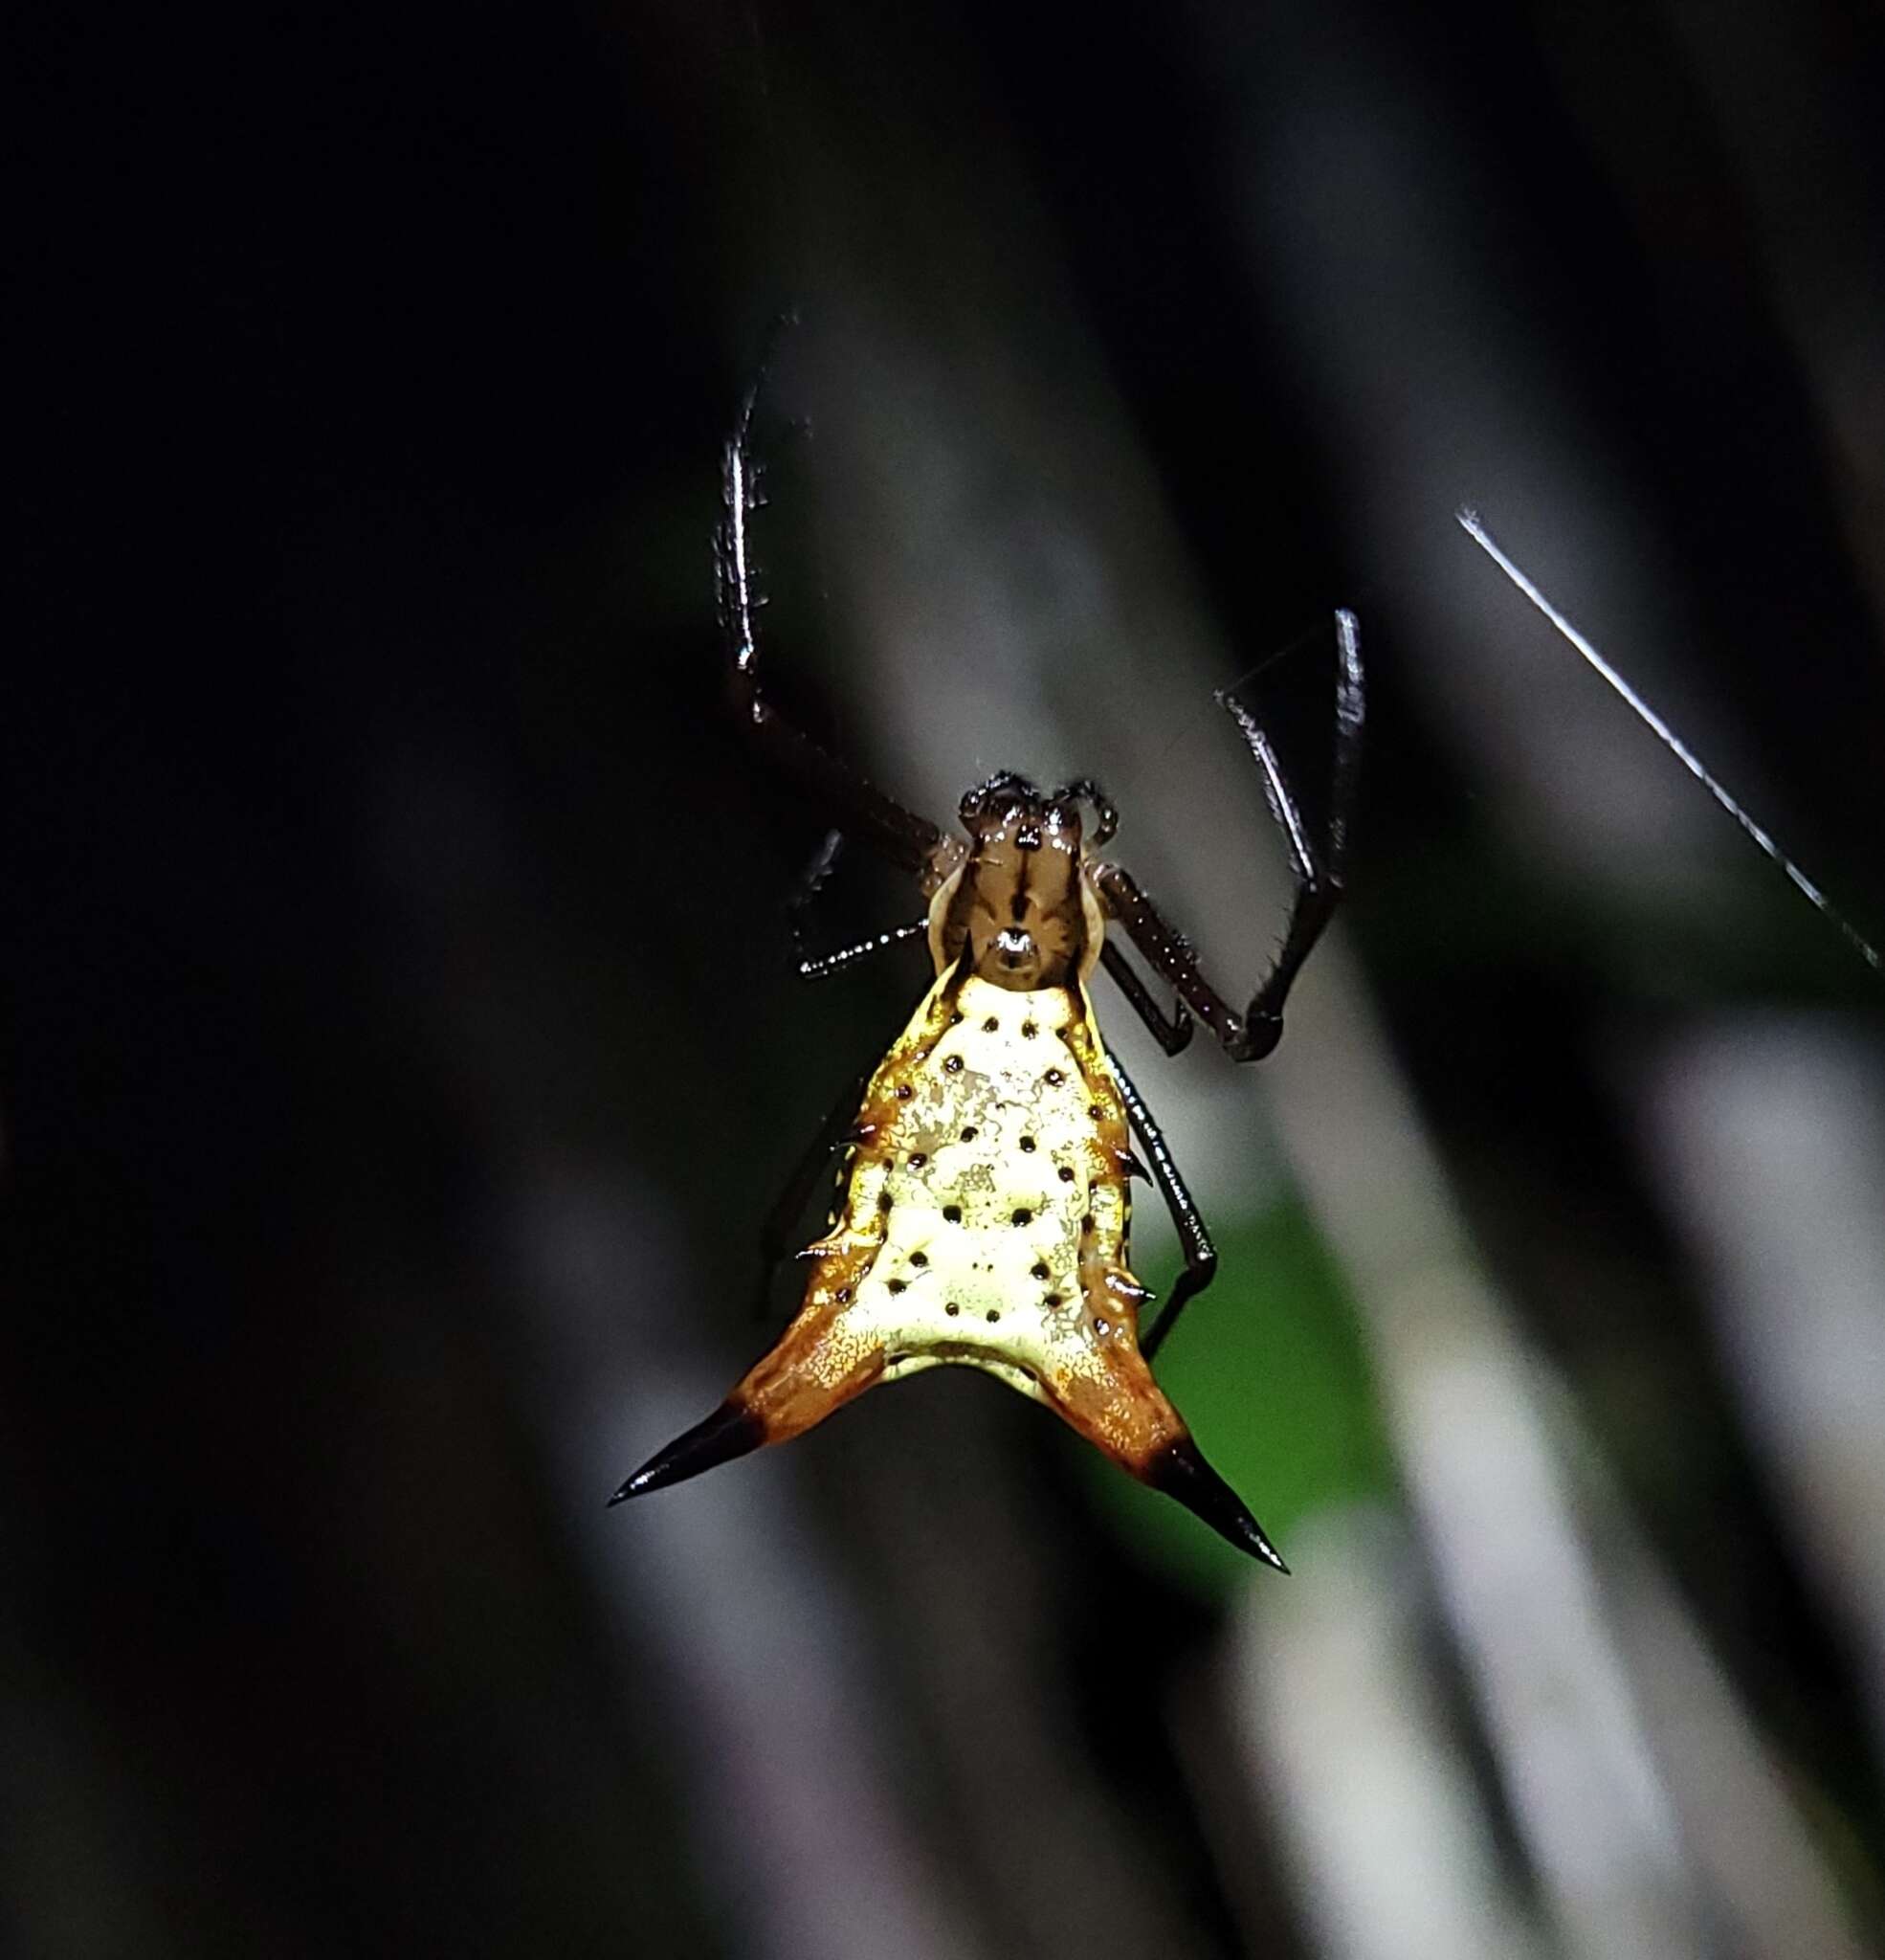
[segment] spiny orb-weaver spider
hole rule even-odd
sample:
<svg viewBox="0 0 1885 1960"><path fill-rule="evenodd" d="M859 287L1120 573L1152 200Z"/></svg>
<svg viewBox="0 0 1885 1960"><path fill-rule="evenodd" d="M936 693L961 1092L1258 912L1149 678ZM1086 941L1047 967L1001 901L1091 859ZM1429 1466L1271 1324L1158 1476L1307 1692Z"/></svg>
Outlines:
<svg viewBox="0 0 1885 1960"><path fill-rule="evenodd" d="M713 1414L660 1451L620 1486L611 1504L674 1484L759 1447L799 1435L869 1388L947 1363L978 1367L1050 1408L1140 1481L1175 1498L1234 1545L1280 1570L1289 1570L1249 1510L1203 1457L1147 1364L1217 1265L1210 1239L1144 1099L1100 1040L1087 987L1101 965L1167 1055L1180 1053L1201 1020L1236 1062L1265 1058L1279 1040L1286 995L1340 899L1364 715L1364 680L1355 616L1339 612L1334 763L1326 828L1314 845L1268 737L1239 700L1220 697L1260 769L1270 807L1287 844L1296 888L1280 952L1241 1013L1205 980L1192 952L1123 866L1096 856L1114 836L1118 813L1095 781L1081 778L1049 793L1007 770L967 791L959 807L966 842L899 806L780 716L761 692L749 519L757 504L750 433L764 372L748 391L724 453L723 515L717 542L719 602L735 707L762 749L838 824L920 881L927 919L826 959L800 962L809 976L925 930L937 977L907 1026L862 1088L847 1091L774 1210L765 1253L770 1271L833 1149L843 1147L842 1198L814 1246L802 1304L783 1335ZM1128 1269L1131 1175L1155 1184L1175 1224L1186 1260L1163 1317L1141 1340L1139 1311L1150 1297ZM1115 923L1178 996L1168 1017L1106 929ZM807 885L829 869L835 831Z"/></svg>

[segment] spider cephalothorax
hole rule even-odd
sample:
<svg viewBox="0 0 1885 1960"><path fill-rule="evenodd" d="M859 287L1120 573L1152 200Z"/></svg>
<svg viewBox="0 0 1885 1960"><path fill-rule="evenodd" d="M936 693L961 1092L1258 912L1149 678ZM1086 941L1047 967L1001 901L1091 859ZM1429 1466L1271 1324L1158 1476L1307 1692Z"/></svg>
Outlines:
<svg viewBox="0 0 1885 1960"><path fill-rule="evenodd" d="M746 523L753 505L749 394L728 451L720 590L736 706L766 749L845 826L917 878L929 902L927 918L848 952L800 965L815 976L878 946L925 933L936 977L908 1025L864 1085L844 1098L775 1212L768 1270L832 1150L841 1148L840 1195L824 1236L799 1255L809 1263L803 1302L787 1328L716 1411L627 1479L612 1503L675 1483L759 1446L795 1437L871 1387L941 1365L972 1365L1043 1403L1137 1478L1176 1497L1242 1549L1287 1570L1237 1495L1209 1466L1147 1365L1185 1304L1215 1273L1215 1253L1149 1109L1098 1035L1087 983L1101 964L1168 1054L1184 1047L1201 1019L1235 1059L1254 1059L1275 1044L1285 993L1336 902L1362 717L1362 675L1354 618L1340 613L1336 761L1329 829L1319 862L1265 735L1238 702L1225 702L1259 767L1291 851L1298 890L1277 966L1240 1013L1204 980L1191 952L1121 866L1094 858L1118 827L1113 806L1088 779L1048 793L1006 771L965 793L959 810L967 839L950 837L879 792L779 717L760 692ZM1130 1178L1149 1176L1168 1204L1186 1259L1163 1318L1141 1341L1139 1313L1150 1297L1129 1269ZM1168 1016L1106 931L1116 923L1179 996ZM809 883L831 867L830 840Z"/></svg>
<svg viewBox="0 0 1885 1960"><path fill-rule="evenodd" d="M1105 923L1086 850L1079 806L1085 784L1045 794L1021 776L1005 771L965 794L959 809L970 847L947 874L932 900L928 925L938 969L960 959L979 978L1008 991L1064 986L1088 978L1103 943Z"/></svg>

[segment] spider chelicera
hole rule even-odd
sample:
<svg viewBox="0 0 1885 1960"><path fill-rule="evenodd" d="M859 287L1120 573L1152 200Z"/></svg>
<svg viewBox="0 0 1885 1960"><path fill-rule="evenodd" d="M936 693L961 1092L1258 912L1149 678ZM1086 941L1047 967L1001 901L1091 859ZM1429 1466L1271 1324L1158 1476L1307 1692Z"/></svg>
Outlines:
<svg viewBox="0 0 1885 1960"><path fill-rule="evenodd" d="M755 504L751 431L764 374L748 391L724 455L724 504L716 563L733 702L759 747L837 826L807 879L803 901L829 870L838 835L849 834L916 879L928 903L924 919L800 968L814 978L881 947L926 934L937 978L881 1064L841 1098L771 1214L765 1250L771 1272L834 1150L843 1149L839 1198L810 1261L802 1305L783 1335L711 1414L659 1452L622 1484L611 1503L654 1491L809 1428L866 1389L941 1364L977 1366L1043 1403L1141 1481L1177 1499L1238 1548L1284 1571L1286 1565L1242 1502L1205 1459L1147 1365L1217 1265L1210 1238L1144 1098L1100 1040L1086 983L1101 965L1166 1054L1178 1055L1202 1021L1234 1062L1261 1059L1278 1043L1286 996L1341 896L1364 718L1364 680L1355 616L1338 612L1335 749L1327 824L1314 842L1265 731L1238 699L1220 697L1255 762L1288 850L1296 886L1283 943L1270 971L1239 1012L1204 977L1192 950L1124 867L1098 855L1116 834L1117 811L1090 778L1047 792L1005 770L965 794L958 837L901 807L782 717L762 693L749 521ZM1129 1272L1130 1177L1147 1176L1168 1206L1185 1259L1163 1316L1141 1338L1140 1310L1151 1298ZM1107 928L1116 925L1178 996L1168 1015Z"/></svg>

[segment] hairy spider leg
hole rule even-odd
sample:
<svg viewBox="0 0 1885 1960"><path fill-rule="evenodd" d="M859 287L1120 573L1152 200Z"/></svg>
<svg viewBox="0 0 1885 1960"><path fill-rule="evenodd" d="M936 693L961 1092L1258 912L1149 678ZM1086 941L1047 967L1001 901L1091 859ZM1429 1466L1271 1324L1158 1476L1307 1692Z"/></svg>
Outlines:
<svg viewBox="0 0 1885 1960"><path fill-rule="evenodd" d="M1217 1254L1198 1208L1180 1172L1163 1132L1143 1098L1115 1056L1109 1053L1108 1059L1133 1127L1149 1160L1148 1176L1164 1200L1181 1244L1185 1264L1155 1325L1139 1338L1140 1352L1149 1363L1170 1333L1186 1303L1211 1283L1218 1265Z"/></svg>
<svg viewBox="0 0 1885 1960"><path fill-rule="evenodd" d="M926 916L881 932L851 946L815 955L807 949L806 920L823 885L832 873L843 847L843 834L836 830L829 831L800 878L787 907L788 925L800 979L821 980L875 954L926 934L929 925Z"/></svg>
<svg viewBox="0 0 1885 1960"><path fill-rule="evenodd" d="M749 519L760 503L751 447L751 425L767 372L763 366L743 400L738 421L723 455L722 516L717 536L716 568L721 630L729 658L729 684L736 710L768 758L806 790L829 815L907 872L926 873L942 835L936 826L889 797L781 716L761 692L757 612L763 602L752 554Z"/></svg>
<svg viewBox="0 0 1885 1960"><path fill-rule="evenodd" d="M800 978L813 981L825 978L891 947L926 935L928 930L927 919L905 923L854 944L819 956L799 958L797 971Z"/></svg>
<svg viewBox="0 0 1885 1960"><path fill-rule="evenodd" d="M1273 1052L1280 1036L1285 1000L1298 971L1328 924L1343 890L1349 827L1354 806L1364 712L1364 686L1357 620L1342 610L1335 614L1339 652L1336 692L1336 729L1327 822L1319 854L1267 736L1245 705L1228 693L1219 697L1262 771L1266 797L1288 844L1296 889L1282 949L1242 1013L1233 1010L1205 978L1187 943L1164 918L1132 875L1117 864L1105 864L1095 876L1108 907L1146 961L1172 985L1194 1014L1214 1034L1232 1061L1257 1060Z"/></svg>
<svg viewBox="0 0 1885 1960"><path fill-rule="evenodd" d="M1175 1001L1172 1016L1167 1018L1144 983L1116 944L1109 940L1103 946L1099 962L1167 1057L1174 1057L1187 1048L1197 1025L1181 998Z"/></svg>

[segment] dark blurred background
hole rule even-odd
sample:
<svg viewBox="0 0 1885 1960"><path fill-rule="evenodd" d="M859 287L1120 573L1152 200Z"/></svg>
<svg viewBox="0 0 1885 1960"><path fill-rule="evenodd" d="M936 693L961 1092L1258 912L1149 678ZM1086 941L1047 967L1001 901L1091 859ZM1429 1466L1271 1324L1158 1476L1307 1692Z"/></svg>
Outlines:
<svg viewBox="0 0 1885 1960"><path fill-rule="evenodd" d="M1885 27L1874 11L1763 0L1424 9L1189 0L1165 10L670 5L13 13L11 533L23 557L4 691L7 1308L0 1376L0 1947L37 1957L354 1954L1843 1956L1880 1951L1885 1681L1885 992L1452 523L1468 501L1876 941L1885 729ZM621 1476L712 1404L770 1336L750 1309L757 1225L833 1094L883 1048L925 984L918 949L809 988L792 978L784 903L821 823L755 768L723 709L709 567L720 446L772 315L798 305L765 426L772 672L806 724L939 818L989 768L1100 775L1125 813L1119 844L1235 991L1257 974L1288 893L1280 850L1212 688L1241 683L1316 803L1329 746L1330 609L1362 614L1372 717L1350 902L1264 1067L1158 1058L1102 981L1098 1008L1214 1219L1226 1263L1161 1364L1173 1394L1297 1570L1259 1573L982 1375L943 1370L686 1488L605 1513ZM834 944L916 915L911 894L847 858L818 927ZM1142 1204L1139 1270L1168 1284L1171 1238Z"/></svg>

